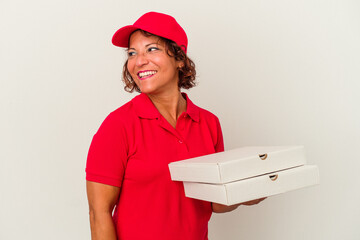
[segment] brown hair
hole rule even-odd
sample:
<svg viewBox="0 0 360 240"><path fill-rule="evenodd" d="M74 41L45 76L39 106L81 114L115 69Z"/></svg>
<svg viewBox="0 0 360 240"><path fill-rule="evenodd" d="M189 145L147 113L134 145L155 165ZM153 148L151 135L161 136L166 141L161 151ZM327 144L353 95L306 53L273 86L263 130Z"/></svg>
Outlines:
<svg viewBox="0 0 360 240"><path fill-rule="evenodd" d="M178 61L182 61L185 65L179 69L179 78L178 87L180 88L189 89L195 86L196 84L195 80L196 76L195 64L186 54L181 47L171 40L152 34L143 30L139 29L139 31L146 36L155 36L165 43L165 48L167 53L170 57L174 57ZM127 59L123 67L123 75L122 79L125 85L124 87L125 91L130 92L136 91L139 92L141 91L132 78L130 73L127 67L128 61Z"/></svg>

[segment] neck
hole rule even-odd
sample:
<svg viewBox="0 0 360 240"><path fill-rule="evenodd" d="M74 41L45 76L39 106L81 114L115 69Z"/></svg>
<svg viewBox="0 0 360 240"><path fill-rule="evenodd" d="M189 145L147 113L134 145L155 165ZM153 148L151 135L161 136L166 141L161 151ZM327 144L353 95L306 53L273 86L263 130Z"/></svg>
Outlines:
<svg viewBox="0 0 360 240"><path fill-rule="evenodd" d="M186 111L186 101L183 96L182 96L180 91L176 91L178 92L171 94L171 93L159 96L160 95L154 95L148 94L148 96L160 113L160 114L166 118L169 117L176 121L181 114Z"/></svg>

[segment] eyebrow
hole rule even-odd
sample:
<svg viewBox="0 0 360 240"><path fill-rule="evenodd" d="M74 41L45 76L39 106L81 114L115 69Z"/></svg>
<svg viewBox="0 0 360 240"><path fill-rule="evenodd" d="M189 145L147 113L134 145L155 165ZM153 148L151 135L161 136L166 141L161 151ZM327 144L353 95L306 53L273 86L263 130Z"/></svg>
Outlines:
<svg viewBox="0 0 360 240"><path fill-rule="evenodd" d="M147 47L153 44L158 45L160 45L158 43L154 42L155 43L150 43L144 46ZM131 50L129 49L136 50L135 48L134 48L128 48L127 51Z"/></svg>

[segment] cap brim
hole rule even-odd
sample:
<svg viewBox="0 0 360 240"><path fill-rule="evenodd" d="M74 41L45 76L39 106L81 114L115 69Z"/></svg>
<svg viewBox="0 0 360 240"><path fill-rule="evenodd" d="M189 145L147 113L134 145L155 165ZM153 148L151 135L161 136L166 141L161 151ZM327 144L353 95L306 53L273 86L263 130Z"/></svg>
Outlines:
<svg viewBox="0 0 360 240"><path fill-rule="evenodd" d="M112 42L115 46L127 48L129 44L129 37L133 31L134 31L140 28L131 25L127 25L129 26L125 26L116 31L112 38Z"/></svg>

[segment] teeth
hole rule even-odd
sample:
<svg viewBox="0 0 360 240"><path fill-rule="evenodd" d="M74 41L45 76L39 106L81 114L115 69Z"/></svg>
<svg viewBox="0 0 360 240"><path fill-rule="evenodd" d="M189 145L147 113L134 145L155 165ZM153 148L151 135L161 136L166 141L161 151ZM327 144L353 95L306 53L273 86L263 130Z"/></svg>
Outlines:
<svg viewBox="0 0 360 240"><path fill-rule="evenodd" d="M147 76L152 75L156 73L156 71L145 71L147 72L143 72L139 73L139 77L142 78Z"/></svg>

